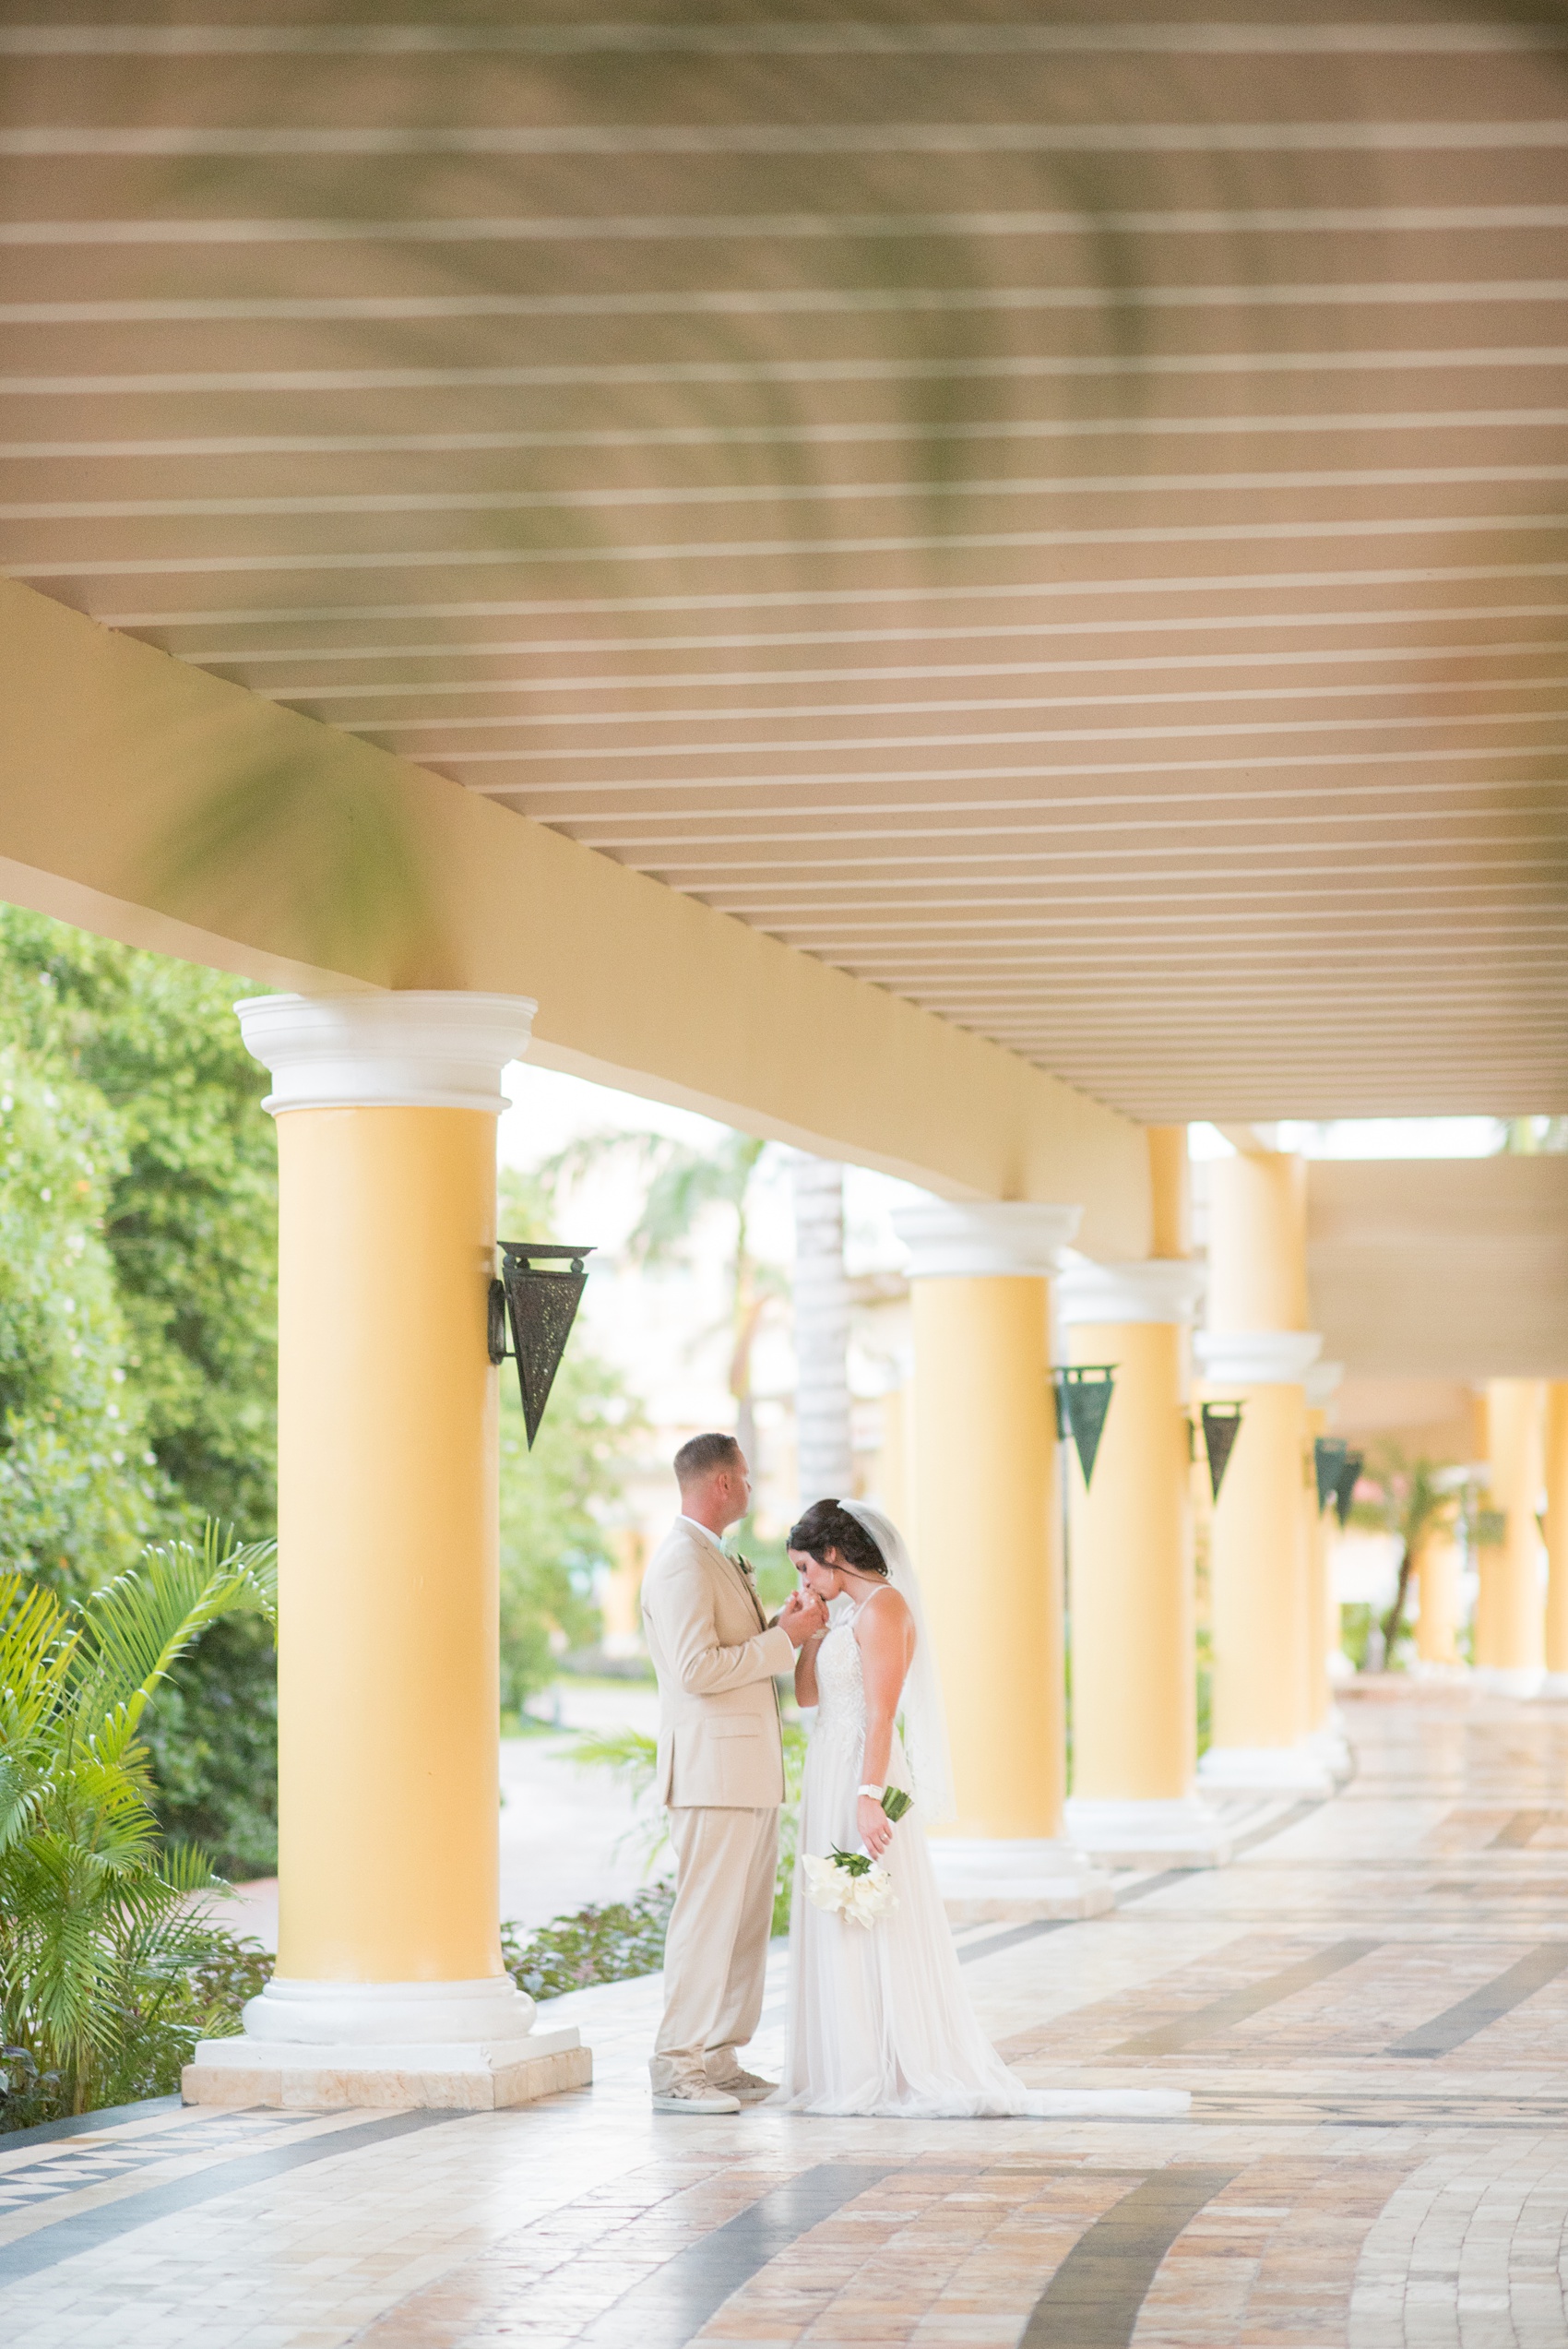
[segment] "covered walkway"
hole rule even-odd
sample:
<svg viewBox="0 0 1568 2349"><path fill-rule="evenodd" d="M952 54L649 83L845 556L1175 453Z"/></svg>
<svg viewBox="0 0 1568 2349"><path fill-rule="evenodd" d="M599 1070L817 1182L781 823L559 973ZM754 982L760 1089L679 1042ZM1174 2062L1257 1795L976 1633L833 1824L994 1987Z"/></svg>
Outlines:
<svg viewBox="0 0 1568 2349"><path fill-rule="evenodd" d="M1562 981L1566 107L1562 25L1495 8L1146 10L883 7L869 25L778 7L581 25L507 5L385 24L264 0L239 24L101 22L89 1L2 29L0 305L15 355L0 385L0 897L282 990L242 1007L280 1147L279 1971L174 2105L0 2147L0 2317L8 2343L246 2344L926 2341L949 2346L1560 2341L1568 2156L1568 1157L1321 1175L1277 1121L1568 1113ZM1185 2120L929 2126L652 2117L643 2069L658 1982L584 1994L534 2026L499 1949L494 1124L504 1067L522 1055L924 1189L906 1218L914 1337L882 1493L920 1549L959 1765L948 1890L985 2024L1035 2081L1191 2087ZM1360 1694L1342 1748L1329 1684L1328 1496L1371 1429L1342 1398L1370 1377L1452 1389L1416 1417L1473 1485L1464 1555L1480 1584L1467 1684ZM1450 1526L1420 1562L1425 1663L1462 1670L1460 1550ZM1089 1379L1105 1437L1093 1483L1059 1443L1053 1389ZM1204 1120L1230 1140L1194 1218L1185 1128ZM1199 1598L1211 1640L1212 1737L1198 1767ZM1215 1426L1235 1449L1224 1479L1194 1474Z"/></svg>
<svg viewBox="0 0 1568 2349"><path fill-rule="evenodd" d="M596 2086L513 2112L184 2112L173 2104L0 2152L0 2282L11 2349L95 2340L218 2349L440 2349L517 2340L540 2349L679 2349L679 2343L924 2343L947 2349L1169 2344L1543 2344L1562 2342L1568 2200L1568 1708L1376 1682L1348 1709L1358 1774L1333 1800L1299 1805L1228 1869L1123 1877L1115 1913L1088 1922L967 1928L959 1936L982 2020L1029 2080L1057 2085L1180 2083L1193 2090L1191 2119L1153 2123L855 2123L751 2113L712 2123L651 2116L642 2070L659 1979L578 1995L541 2018L583 2024L596 2049ZM782 1951L759 2052L778 2063Z"/></svg>

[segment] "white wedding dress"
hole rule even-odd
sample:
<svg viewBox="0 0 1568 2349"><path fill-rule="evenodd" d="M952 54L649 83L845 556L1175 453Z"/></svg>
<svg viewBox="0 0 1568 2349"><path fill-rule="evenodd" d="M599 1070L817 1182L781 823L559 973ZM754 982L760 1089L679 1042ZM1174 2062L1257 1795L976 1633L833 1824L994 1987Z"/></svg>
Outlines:
<svg viewBox="0 0 1568 2349"><path fill-rule="evenodd" d="M897 1905L868 1928L812 1904L799 1858L792 1902L787 2054L777 2105L816 2115L924 2118L1059 2115L1074 2099L1030 2091L1009 2070L985 2037L970 2008L921 1822L919 1798L899 1821L883 1862L893 1879ZM839 1600L816 1654L818 1702L806 1760L798 1846L801 1856L861 1849L855 1816L867 1722L860 1651L854 1627L861 1609ZM889 1783L911 1791L912 1778L897 1729L886 1775Z"/></svg>

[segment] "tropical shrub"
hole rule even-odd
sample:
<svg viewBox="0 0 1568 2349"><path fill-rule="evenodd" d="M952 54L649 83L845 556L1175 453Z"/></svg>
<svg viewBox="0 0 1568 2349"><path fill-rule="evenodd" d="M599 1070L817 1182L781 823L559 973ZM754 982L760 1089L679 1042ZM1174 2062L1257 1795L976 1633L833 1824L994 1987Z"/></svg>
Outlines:
<svg viewBox="0 0 1568 2349"><path fill-rule="evenodd" d="M510 1922L502 1927L502 1960L520 1988L535 1999L549 1999L579 1988L636 1978L659 1970L662 1964L666 1932L674 1893L673 1882L664 1878L624 1902L587 1907L527 1934Z"/></svg>
<svg viewBox="0 0 1568 2349"><path fill-rule="evenodd" d="M271 1618L276 1602L272 1544L234 1544L209 1521L200 1544L180 1542L148 1550L140 1564L82 1603L72 1603L22 1572L0 1573L0 2015L8 2108L18 2087L25 2106L42 2096L75 2114L169 2084L196 2036L234 2028L240 1981L257 1962L211 1924L210 1897L224 1889L199 1846L166 1842L156 1817L150 1756L137 1731L154 1693L208 1624L243 1612Z"/></svg>
<svg viewBox="0 0 1568 2349"><path fill-rule="evenodd" d="M232 1008L244 983L169 958L132 949L17 908L0 908L0 1566L23 1568L74 1598L134 1564L146 1542L198 1537L204 1517L220 1515L246 1540L273 1532L276 1365L276 1144L272 1122L259 1109L267 1079L245 1050ZM201 1838L234 1874L267 1874L276 1865L275 1660L271 1640L255 1617L236 1616L211 1630L144 1724L162 1826L173 1838Z"/></svg>
<svg viewBox="0 0 1568 2349"><path fill-rule="evenodd" d="M798 1843L800 1805L807 1745L806 1733L799 1722L785 1720L781 1724L786 1798L780 1812L778 1868L776 1878L772 1933L776 1938L789 1931ZM571 1758L584 1767L609 1769L623 1778L636 1796L652 1787L657 1774L657 1738L644 1732L625 1729L610 1733L588 1733L576 1738ZM661 1815L642 1823L652 1860L668 1840Z"/></svg>

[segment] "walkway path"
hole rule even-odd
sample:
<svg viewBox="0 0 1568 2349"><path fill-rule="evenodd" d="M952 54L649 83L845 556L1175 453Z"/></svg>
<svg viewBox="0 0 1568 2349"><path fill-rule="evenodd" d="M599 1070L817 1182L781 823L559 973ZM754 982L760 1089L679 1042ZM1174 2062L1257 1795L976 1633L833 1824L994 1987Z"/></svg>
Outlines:
<svg viewBox="0 0 1568 2349"><path fill-rule="evenodd" d="M0 2333L10 2349L459 2349L459 2343L607 2349L919 2343L932 2349L1214 2349L1231 2343L1279 2349L1527 2349L1568 2343L1568 1710L1392 1688L1348 1703L1360 1774L1341 1797L1301 1815L1225 1872L1130 1879L1115 1915L1078 1926L973 1929L960 1937L968 1977L988 2027L1031 2081L1189 2086L1194 2112L1185 2122L899 2124L809 2121L754 2109L731 2121L653 2117L642 2069L659 1989L656 1980L562 2000L552 2012L587 2025L599 2069L594 2091L497 2116L191 2114L162 2106L42 2143L0 2140ZM778 2062L782 1966L777 1959L760 2054Z"/></svg>

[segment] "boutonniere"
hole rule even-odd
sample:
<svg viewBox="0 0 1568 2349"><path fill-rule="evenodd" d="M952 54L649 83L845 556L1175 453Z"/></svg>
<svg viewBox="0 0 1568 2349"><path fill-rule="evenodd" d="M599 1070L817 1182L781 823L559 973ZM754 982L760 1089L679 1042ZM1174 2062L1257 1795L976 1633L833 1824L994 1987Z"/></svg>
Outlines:
<svg viewBox="0 0 1568 2349"><path fill-rule="evenodd" d="M750 1560L741 1554L735 1554L734 1560L748 1582L755 1582L754 1569Z"/></svg>

